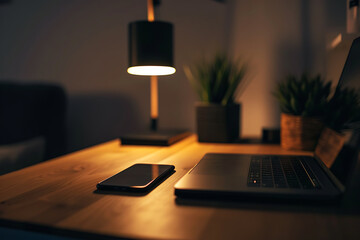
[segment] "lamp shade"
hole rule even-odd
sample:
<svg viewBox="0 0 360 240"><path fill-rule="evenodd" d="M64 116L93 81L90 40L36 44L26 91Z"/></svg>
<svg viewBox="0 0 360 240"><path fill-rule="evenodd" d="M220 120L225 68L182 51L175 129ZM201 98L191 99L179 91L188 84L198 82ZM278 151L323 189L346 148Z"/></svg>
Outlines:
<svg viewBox="0 0 360 240"><path fill-rule="evenodd" d="M173 62L173 25L167 22L155 21L151 22L147 21L137 21L129 24L129 68L127 69L128 73L136 75L152 76L161 75L169 75L175 73L175 70Z"/></svg>

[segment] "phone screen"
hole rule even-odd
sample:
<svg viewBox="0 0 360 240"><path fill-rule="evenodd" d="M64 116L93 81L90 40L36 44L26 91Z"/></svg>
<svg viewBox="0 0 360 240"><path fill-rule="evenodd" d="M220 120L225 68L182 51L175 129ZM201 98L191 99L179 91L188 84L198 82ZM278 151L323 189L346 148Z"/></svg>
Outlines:
<svg viewBox="0 0 360 240"><path fill-rule="evenodd" d="M145 189L153 183L155 184L157 181L173 172L174 166L170 165L148 164L136 164L97 184L97 189L116 190L134 190L139 189L137 190Z"/></svg>

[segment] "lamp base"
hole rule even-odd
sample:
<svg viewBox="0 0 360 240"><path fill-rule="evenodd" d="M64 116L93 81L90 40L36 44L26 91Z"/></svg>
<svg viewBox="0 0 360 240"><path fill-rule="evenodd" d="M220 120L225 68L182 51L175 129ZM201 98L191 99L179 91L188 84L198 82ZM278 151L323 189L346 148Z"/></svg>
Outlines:
<svg viewBox="0 0 360 240"><path fill-rule="evenodd" d="M160 130L156 131L147 131L125 135L120 137L121 143L123 145L140 145L163 146L169 146L191 135L191 132L184 130Z"/></svg>

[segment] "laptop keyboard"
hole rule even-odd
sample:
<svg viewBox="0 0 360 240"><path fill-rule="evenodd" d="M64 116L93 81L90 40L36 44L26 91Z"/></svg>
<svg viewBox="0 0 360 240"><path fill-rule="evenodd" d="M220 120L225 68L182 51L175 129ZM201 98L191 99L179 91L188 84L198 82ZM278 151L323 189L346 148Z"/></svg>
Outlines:
<svg viewBox="0 0 360 240"><path fill-rule="evenodd" d="M288 157L266 156L253 156L251 160L250 165L248 179L248 186L253 187L278 188L310 189L321 189L320 185L317 179L305 161L302 161L301 157Z"/></svg>

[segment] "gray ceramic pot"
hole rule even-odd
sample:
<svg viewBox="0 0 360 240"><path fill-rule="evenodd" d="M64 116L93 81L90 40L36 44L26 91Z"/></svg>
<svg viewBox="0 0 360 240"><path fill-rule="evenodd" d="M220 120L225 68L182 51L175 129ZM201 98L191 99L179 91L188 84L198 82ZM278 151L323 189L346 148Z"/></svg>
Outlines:
<svg viewBox="0 0 360 240"><path fill-rule="evenodd" d="M220 104L214 104L196 103L196 123L198 138L198 142L210 142L225 143L232 142L238 139L239 134L240 114L240 104L233 104L224 106Z"/></svg>

